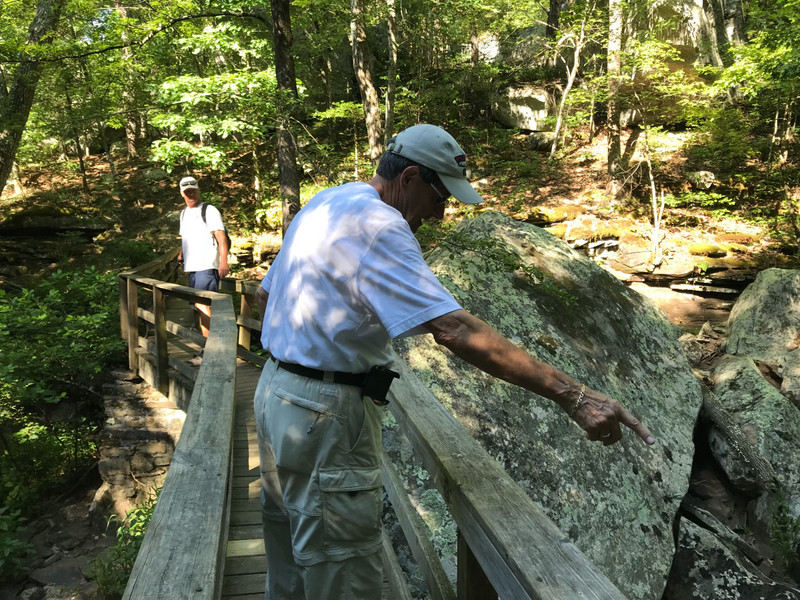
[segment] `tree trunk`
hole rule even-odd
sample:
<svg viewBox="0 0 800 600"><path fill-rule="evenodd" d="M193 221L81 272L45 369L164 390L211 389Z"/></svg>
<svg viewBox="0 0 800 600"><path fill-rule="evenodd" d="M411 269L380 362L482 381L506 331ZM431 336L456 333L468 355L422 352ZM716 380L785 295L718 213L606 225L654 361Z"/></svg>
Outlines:
<svg viewBox="0 0 800 600"><path fill-rule="evenodd" d="M108 141L107 129L108 127L105 121L101 121L99 125L101 134L101 138L106 155L113 183L114 191L117 196L119 196L119 181L112 153L112 144Z"/></svg>
<svg viewBox="0 0 800 600"><path fill-rule="evenodd" d="M385 133L384 140L386 144L393 135L394 125L394 105L397 74L397 61L398 47L395 32L395 22L396 18L395 5L395 0L387 0L388 15L387 22L389 42L389 61L387 79L386 106L385 107Z"/></svg>
<svg viewBox="0 0 800 600"><path fill-rule="evenodd" d="M555 125L554 136L549 157L553 161L561 137L566 138L566 129L562 134L562 127L564 120L567 99L576 78L580 64L583 49L586 43L586 30L590 19L595 7L594 1L585 5L579 36L574 41L572 67L563 58L567 75L567 83L563 91L557 114L556 127ZM557 47L558 54L561 54Z"/></svg>
<svg viewBox="0 0 800 600"><path fill-rule="evenodd" d="M20 194L25 192L25 188L22 183L21 178L20 172L18 166L15 161L12 166L11 175L11 179L15 194Z"/></svg>
<svg viewBox="0 0 800 600"><path fill-rule="evenodd" d="M124 83L122 91L122 101L124 110L126 114L125 133L127 154L129 159L134 159L138 158L137 144L140 137L139 127L140 123L136 108L135 85L130 68L122 67L122 76ZM132 62L133 54L128 44L128 31L125 27L120 35L125 46L122 51L122 58L123 64ZM115 0L115 9L123 20L128 18L128 8L122 4L120 0Z"/></svg>
<svg viewBox="0 0 800 600"><path fill-rule="evenodd" d="M282 203L282 229L284 236L293 217L300 209L300 200L299 177L296 158L297 151L294 138L291 132L290 125L294 102L298 97L293 56L291 52L292 36L290 14L290 0L271 0L272 30L278 92L279 111L277 152L280 192Z"/></svg>
<svg viewBox="0 0 800 600"><path fill-rule="evenodd" d="M608 84L608 109L607 122L608 140L607 167L609 178L609 191L615 198L622 192L621 137L619 94L621 71L622 32L624 26L622 0L609 0L609 33L607 62Z"/></svg>
<svg viewBox="0 0 800 600"><path fill-rule="evenodd" d="M80 141L80 137L77 129L74 124L74 119L70 119L73 138L76 146L76 150L81 172L83 189L85 194L90 194L90 189L88 183L86 168L83 155L83 150ZM65 85L65 100L68 113L72 114L72 104L69 92L69 88Z"/></svg>
<svg viewBox="0 0 800 600"><path fill-rule="evenodd" d="M561 0L550 0L547 16L547 23L545 31L545 37L550 40L555 40L557 32L559 28L561 5Z"/></svg>
<svg viewBox="0 0 800 600"><path fill-rule="evenodd" d="M25 129L42 69L42 62L23 54L20 62L14 71L10 87L0 100L0 193L5 185L11 171L24 129ZM49 43L49 39L44 36L54 30L59 20L61 11L66 0L40 0L35 16L29 28L27 46Z"/></svg>
<svg viewBox="0 0 800 600"><path fill-rule="evenodd" d="M380 115L380 105L377 90L373 82L371 58L367 43L363 12L363 0L351 0L351 41L354 71L359 85L365 115L371 162L375 165L383 153L382 132L382 127Z"/></svg>

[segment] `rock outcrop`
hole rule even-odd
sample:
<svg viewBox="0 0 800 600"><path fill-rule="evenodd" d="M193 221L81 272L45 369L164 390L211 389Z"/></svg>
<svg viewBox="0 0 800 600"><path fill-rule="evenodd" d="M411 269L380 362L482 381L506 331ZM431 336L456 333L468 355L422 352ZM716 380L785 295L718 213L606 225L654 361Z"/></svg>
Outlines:
<svg viewBox="0 0 800 600"><path fill-rule="evenodd" d="M703 394L677 338L676 328L648 301L559 240L535 226L513 221L497 213L488 213L458 226L449 243L444 242L427 257L435 273L467 310L484 319L530 353L620 401L649 427L658 441L650 448L628 431L621 442L609 448L584 440L581 431L550 401L487 376L436 346L429 335L398 341L398 352L472 435L478 439L582 551L630 598L658 600L664 589L674 554L673 523L688 484L694 450L692 435Z"/></svg>
<svg viewBox="0 0 800 600"><path fill-rule="evenodd" d="M104 482L95 495L95 504L109 503L117 515L123 516L162 484L168 470L185 418L185 413L161 394L147 385L136 374L121 370L113 373L115 380L104 385L106 420L98 441L100 450L99 471Z"/></svg>
<svg viewBox="0 0 800 600"><path fill-rule="evenodd" d="M729 321L727 353L738 356L746 356L770 366L780 378L780 391L800 409L800 270L769 269L759 273L756 279L741 295L732 309Z"/></svg>

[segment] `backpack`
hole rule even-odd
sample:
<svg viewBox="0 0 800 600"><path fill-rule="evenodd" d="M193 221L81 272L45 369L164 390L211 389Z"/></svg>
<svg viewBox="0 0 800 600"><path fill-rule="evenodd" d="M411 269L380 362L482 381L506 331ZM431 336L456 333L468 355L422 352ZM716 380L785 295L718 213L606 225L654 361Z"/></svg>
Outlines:
<svg viewBox="0 0 800 600"><path fill-rule="evenodd" d="M232 250L232 244L227 227L223 224L223 229L229 252ZM201 216L203 221L207 226L206 214L209 203L202 202L201 205ZM181 211L180 218L182 221L186 208ZM216 245L216 238L212 234L212 239Z"/></svg>

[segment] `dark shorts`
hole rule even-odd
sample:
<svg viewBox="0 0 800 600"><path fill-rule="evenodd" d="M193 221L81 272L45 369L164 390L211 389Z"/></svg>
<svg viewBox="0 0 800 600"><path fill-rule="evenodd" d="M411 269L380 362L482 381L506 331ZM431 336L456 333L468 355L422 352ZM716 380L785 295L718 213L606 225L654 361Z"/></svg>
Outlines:
<svg viewBox="0 0 800 600"><path fill-rule="evenodd" d="M219 275L217 268L206 270L193 272L189 272L188 275L189 286L199 290L218 291Z"/></svg>

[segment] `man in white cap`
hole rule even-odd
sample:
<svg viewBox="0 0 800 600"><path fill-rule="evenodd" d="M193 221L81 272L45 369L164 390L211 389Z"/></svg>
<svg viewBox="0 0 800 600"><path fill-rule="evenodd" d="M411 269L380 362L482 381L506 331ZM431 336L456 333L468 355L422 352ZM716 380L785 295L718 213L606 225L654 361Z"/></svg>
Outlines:
<svg viewBox="0 0 800 600"><path fill-rule="evenodd" d="M211 204L201 202L198 183L194 177L188 176L181 179L179 183L179 191L187 206L180 212L180 233L182 244L179 260L183 262L184 271L188 274L189 286L200 290L218 291L219 279L228 275L229 270L227 261L229 249L224 225L219 210ZM199 310L201 331L207 338L210 319L210 306L198 303L194 305Z"/></svg>
<svg viewBox="0 0 800 600"><path fill-rule="evenodd" d="M268 564L267 597L273 600L361 599L375 600L381 597L382 578L380 553L382 497L380 463L382 405L394 374L385 367L392 359L391 338L432 333L436 341L483 371L551 399L586 431L588 439L610 445L621 439L621 424L629 427L648 444L655 442L649 431L618 403L521 350L481 320L466 312L438 281L426 264L413 234L425 219L442 218L450 194L467 205L483 201L467 180L465 152L443 128L419 124L403 131L391 140L370 183L351 183L320 192L296 215L289 228L280 251L257 293L263 317L262 344L274 358L265 365L255 396L262 480L262 513Z"/></svg>

